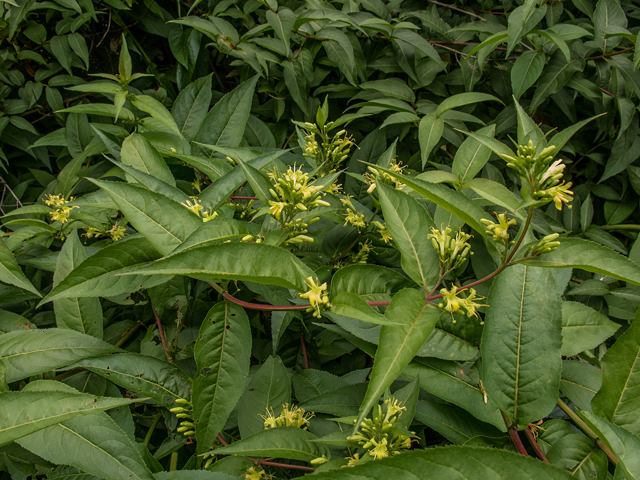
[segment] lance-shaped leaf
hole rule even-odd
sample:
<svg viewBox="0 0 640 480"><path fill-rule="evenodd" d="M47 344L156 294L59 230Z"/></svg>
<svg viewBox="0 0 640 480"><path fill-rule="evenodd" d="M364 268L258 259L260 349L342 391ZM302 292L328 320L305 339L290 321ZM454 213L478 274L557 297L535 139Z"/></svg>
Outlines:
<svg viewBox="0 0 640 480"><path fill-rule="evenodd" d="M464 183L472 179L480 172L491 156L491 150L473 137L468 137L457 150L452 166L452 173L456 176ZM477 134L493 137L495 133L495 125L490 125L482 129L478 130Z"/></svg>
<svg viewBox="0 0 640 480"><path fill-rule="evenodd" d="M444 119L441 117L436 117L435 115L427 114L421 120L419 126L419 139L423 169L427 162L431 152L441 138L444 128Z"/></svg>
<svg viewBox="0 0 640 480"><path fill-rule="evenodd" d="M395 322L402 322L404 325L382 326L379 343L367 393L361 407L356 425L356 429L379 399L384 392L402 372L422 346L433 330L441 312L436 306L426 303L424 294L414 289L404 289L395 295L385 313L386 317Z"/></svg>
<svg viewBox="0 0 640 480"><path fill-rule="evenodd" d="M575 478L592 479L606 479L608 461L606 456L603 451L597 449L593 441L584 435L580 434L568 434L555 441L552 446L546 453L547 458L552 464L569 470Z"/></svg>
<svg viewBox="0 0 640 480"><path fill-rule="evenodd" d="M125 275L186 275L213 280L218 279L224 279L248 281L291 288L304 292L308 289L304 281L310 277L316 277L313 271L292 254L284 249L261 244L249 243L227 243L194 248L178 253L141 267L121 273Z"/></svg>
<svg viewBox="0 0 640 480"><path fill-rule="evenodd" d="M561 354L564 356L573 356L585 351L596 347L616 332L620 325L610 320L605 316L593 309L581 303L565 301L562 304L562 347Z"/></svg>
<svg viewBox="0 0 640 480"><path fill-rule="evenodd" d="M114 276L133 266L152 261L161 256L145 237L134 237L121 240L99 251L90 257L69 273L44 299L44 303L60 298L77 297L91 297L97 294L108 297L136 291L143 286L148 288L166 281L166 277L145 275L121 276Z"/></svg>
<svg viewBox="0 0 640 480"><path fill-rule="evenodd" d="M553 268L578 268L591 272L609 276L616 279L640 285L640 267L636 263L608 248L591 241L577 238L560 238L561 245L555 251L521 262L526 265Z"/></svg>
<svg viewBox="0 0 640 480"><path fill-rule="evenodd" d="M97 397L93 395L75 392L41 392L31 391L15 392L4 392L0 397L0 410L3 414L0 418L0 445L4 445L42 429L77 417L98 413L113 408L139 401L135 399Z"/></svg>
<svg viewBox="0 0 640 480"><path fill-rule="evenodd" d="M607 114L602 112L602 114L593 116L585 120L579 122L554 135L548 143L548 144L556 147L553 155L557 155L564 146L571 138L576 133L585 125L595 119L601 116Z"/></svg>
<svg viewBox="0 0 640 480"><path fill-rule="evenodd" d="M368 264L353 264L340 269L333 275L331 282L331 297L332 299L339 294L345 292L351 293L359 296L368 301L379 301L390 300L390 294L394 293L402 288L414 285L411 281L401 274L396 271L389 268L378 265Z"/></svg>
<svg viewBox="0 0 640 480"><path fill-rule="evenodd" d="M621 469L627 480L637 480L640 476L640 438L624 428L613 424L595 415L582 410L579 414L584 419L587 424L606 445L618 459L618 464L617 469Z"/></svg>
<svg viewBox="0 0 640 480"><path fill-rule="evenodd" d="M86 357L115 352L120 349L108 343L91 336L74 331L54 328L40 330L30 330L16 331L0 335L0 362L4 363L7 368L7 383L68 365Z"/></svg>
<svg viewBox="0 0 640 480"><path fill-rule="evenodd" d="M332 307L330 312L343 316L356 319L368 323L382 325L392 325L397 323L378 312L368 305L366 300L355 294L347 292L342 292L335 296L331 301Z"/></svg>
<svg viewBox="0 0 640 480"><path fill-rule="evenodd" d="M17 263L11 252L4 242L5 241L0 241L0 281L16 286L24 290L26 290L40 297L42 296L26 277Z"/></svg>
<svg viewBox="0 0 640 480"><path fill-rule="evenodd" d="M54 311L58 328L73 330L99 338L103 338L103 327L102 308L98 297L80 298L75 298L60 298L54 301ZM78 236L77 230L73 230L69 235L59 254L54 275L54 287L58 284L75 268L88 258Z"/></svg>
<svg viewBox="0 0 640 480"><path fill-rule="evenodd" d="M190 235L173 253L174 254L189 249L224 242L235 239L240 239L250 233L246 223L237 220L221 218L216 218L216 221L203 222L201 226Z"/></svg>
<svg viewBox="0 0 640 480"><path fill-rule="evenodd" d="M178 367L163 360L145 355L132 353L108 355L87 358L73 364L69 368L83 367L88 370L101 376L139 396L153 398L155 401L169 405L173 404L178 397L188 399L191 388L191 379Z"/></svg>
<svg viewBox="0 0 640 480"><path fill-rule="evenodd" d="M196 435L199 453L207 451L215 440L242 394L248 373L252 339L248 317L242 308L228 302L218 304L211 309L202 323L194 351L195 359L198 370L193 382L192 400L195 418L200 420L196 425Z"/></svg>
<svg viewBox="0 0 640 480"><path fill-rule="evenodd" d="M427 237L435 226L424 208L414 199L408 195L380 183L378 187L380 201L384 215L386 225L402 255L401 262L404 271L428 293L435 287L440 277L440 265L437 252Z"/></svg>
<svg viewBox="0 0 640 480"><path fill-rule="evenodd" d="M155 193L141 187L122 183L110 182L91 179L91 181L106 191L131 224L135 228L148 239L158 251L165 255L171 253L177 246L181 245L186 238L201 225L202 221L198 216L180 204L163 195Z"/></svg>
<svg viewBox="0 0 640 480"><path fill-rule="evenodd" d="M451 96L440 103L437 108L435 115L439 117L440 116L447 111L452 109L471 104L481 102L494 101L503 104L501 100L494 96L488 94L475 92L467 92Z"/></svg>
<svg viewBox="0 0 640 480"><path fill-rule="evenodd" d="M486 228L480 221L481 218L487 218L489 215L464 194L441 185L420 180L402 175L390 170L379 167L376 167L397 179L415 191L443 208L462 220L468 225L483 236L486 236Z"/></svg>
<svg viewBox="0 0 640 480"><path fill-rule="evenodd" d="M544 417L552 410L557 400L562 366L560 354L561 344L561 304L553 273L547 270L515 265L501 272L493 282L487 301L490 307L486 316L481 345L484 385L488 396L518 425L524 425Z"/></svg>
<svg viewBox="0 0 640 480"><path fill-rule="evenodd" d="M602 371L603 379L602 386L591 402L595 414L605 418L612 423L623 427L637 435L640 433L640 397L638 393L640 386L640 314L637 313L629 328L620 336L611 348L610 347L602 360Z"/></svg>
<svg viewBox="0 0 640 480"><path fill-rule="evenodd" d="M583 410L591 411L591 403L594 396L600 388L602 384L602 372L591 365L578 360L563 360L563 365L560 389L573 403Z"/></svg>
<svg viewBox="0 0 640 480"><path fill-rule="evenodd" d="M273 185L265 175L255 168L239 159L239 161L243 172L255 194L263 205L264 206L268 206L270 200L273 200L269 190L273 188Z"/></svg>
<svg viewBox="0 0 640 480"><path fill-rule="evenodd" d="M326 445L313 441L319 438L307 431L294 427L280 427L261 431L228 446L216 450L216 455L235 455L283 458L308 462L324 455L329 456L329 451Z"/></svg>
<svg viewBox="0 0 640 480"><path fill-rule="evenodd" d="M198 79L181 90L172 107L171 113L177 124L181 134L188 140L191 140L205 117L211 101L212 93L212 73Z"/></svg>
<svg viewBox="0 0 640 480"><path fill-rule="evenodd" d="M403 480L427 478L465 480L512 480L516 477L520 480L570 480L575 479L569 472L554 466L546 464L531 457L526 457L510 452L492 448L481 448L465 446L448 446L414 451L382 460L358 464L353 468L338 469L312 475L319 480L386 480L393 479Z"/></svg>
<svg viewBox="0 0 640 480"><path fill-rule="evenodd" d="M113 163L125 172L130 183L139 183L147 189L151 191L165 196L178 203L184 203L190 199L188 195L178 188L138 169L110 159Z"/></svg>
<svg viewBox="0 0 640 480"><path fill-rule="evenodd" d="M145 137L139 134L134 133L128 137L123 142L121 152L121 162L156 178L175 187L175 180L169 168L164 160L157 151ZM131 181L129 176L126 177Z"/></svg>

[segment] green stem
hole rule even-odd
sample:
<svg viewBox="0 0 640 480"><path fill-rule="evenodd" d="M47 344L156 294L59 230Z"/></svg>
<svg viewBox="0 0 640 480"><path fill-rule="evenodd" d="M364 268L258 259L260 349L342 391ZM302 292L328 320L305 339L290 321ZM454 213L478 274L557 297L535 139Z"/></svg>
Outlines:
<svg viewBox="0 0 640 480"><path fill-rule="evenodd" d="M606 231L611 230L621 230L640 231L640 225L632 224L621 224L617 225L604 225L600 227L601 229Z"/></svg>
<svg viewBox="0 0 640 480"><path fill-rule="evenodd" d="M171 455L170 460L169 471L175 471L177 470L178 456L178 452L173 452Z"/></svg>
<svg viewBox="0 0 640 480"><path fill-rule="evenodd" d="M529 207L529 211L524 225L522 233L517 242L514 246L511 252L507 258L505 263L509 263L513 257L516 253L522 242L529 228L531 221L534 209Z"/></svg>
<svg viewBox="0 0 640 480"><path fill-rule="evenodd" d="M148 445L150 441L152 435L161 418L162 418L162 414L158 413L153 419L152 423L145 437L144 442L143 440L144 445Z"/></svg>

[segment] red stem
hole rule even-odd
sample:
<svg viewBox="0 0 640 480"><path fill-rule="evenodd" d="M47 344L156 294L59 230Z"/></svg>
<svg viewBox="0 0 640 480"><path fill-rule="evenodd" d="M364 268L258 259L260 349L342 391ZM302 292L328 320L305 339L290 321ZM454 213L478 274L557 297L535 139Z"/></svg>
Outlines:
<svg viewBox="0 0 640 480"><path fill-rule="evenodd" d="M271 305L251 303L240 300L234 297L228 293L224 292L222 294L224 298L242 307L254 310L267 311L303 311L312 306L310 304L298 305Z"/></svg>
<svg viewBox="0 0 640 480"><path fill-rule="evenodd" d="M291 465L260 460L258 463L261 465L271 466L285 468L307 471L311 472L315 470L314 469L309 467L293 465Z"/></svg>
<svg viewBox="0 0 640 480"><path fill-rule="evenodd" d="M160 319L153 305L151 307L155 318L159 333L167 359L171 364L173 361L170 355L168 346Z"/></svg>
<svg viewBox="0 0 640 480"><path fill-rule="evenodd" d="M224 445L222 446L228 446L229 444L223 437L220 433L217 436L218 440Z"/></svg>
<svg viewBox="0 0 640 480"><path fill-rule="evenodd" d="M518 432L516 428L509 428L508 431L509 431L509 435L519 453L525 456L529 456L523 443L519 436Z"/></svg>
<svg viewBox="0 0 640 480"><path fill-rule="evenodd" d="M235 196L233 195L228 198L233 199L241 199L254 200L258 200L258 197L248 196Z"/></svg>
<svg viewBox="0 0 640 480"><path fill-rule="evenodd" d="M309 363L307 352L306 345L303 332L301 332L300 335L300 339L302 352L304 361L305 369L309 369L310 368Z"/></svg>
<svg viewBox="0 0 640 480"><path fill-rule="evenodd" d="M529 442L538 457L539 458L546 463L550 463L546 456L542 450L537 442L534 434L529 426L525 430L526 435Z"/></svg>

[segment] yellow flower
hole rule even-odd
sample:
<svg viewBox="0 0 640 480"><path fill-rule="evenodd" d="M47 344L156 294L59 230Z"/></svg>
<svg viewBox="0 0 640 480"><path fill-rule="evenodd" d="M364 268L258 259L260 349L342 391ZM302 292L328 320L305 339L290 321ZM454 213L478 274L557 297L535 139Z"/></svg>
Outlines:
<svg viewBox="0 0 640 480"><path fill-rule="evenodd" d="M68 202L64 199L63 195L49 195L51 194L45 196L47 197L44 201L44 203L48 206L54 207L58 207Z"/></svg>
<svg viewBox="0 0 640 480"><path fill-rule="evenodd" d="M245 476L245 480L263 480L268 478L272 478L272 475L267 475L264 469L259 469L256 467L252 467L248 469L247 468Z"/></svg>
<svg viewBox="0 0 640 480"><path fill-rule="evenodd" d="M264 428L267 429L281 427L294 427L306 430L310 423L309 420L314 415L311 413L307 413L304 409L294 406L295 405L284 404L282 412L276 417L272 408L267 408L266 415L260 415L264 420Z"/></svg>
<svg viewBox="0 0 640 480"><path fill-rule="evenodd" d="M348 209L346 219L345 226L349 224L357 228L366 228L365 215L360 213L357 213L350 209Z"/></svg>
<svg viewBox="0 0 640 480"><path fill-rule="evenodd" d="M192 202L188 200L184 203L180 204L182 205L197 215L200 216L200 211L204 209L203 208L201 204L200 206L200 201L195 197L191 197L193 201L194 202Z"/></svg>
<svg viewBox="0 0 640 480"><path fill-rule="evenodd" d="M493 235L494 240L504 243L509 241L509 235L508 230L511 225L516 225L517 221L513 219L508 220L505 212L497 215L497 218L499 222L498 224L490 220L486 219L480 219L481 222L486 225L487 229L487 233Z"/></svg>
<svg viewBox="0 0 640 480"><path fill-rule="evenodd" d="M374 447L371 451L370 449L369 452L373 457L375 461L389 456L389 452L387 446L387 439L385 436L382 440L378 441L371 439L370 441Z"/></svg>
<svg viewBox="0 0 640 480"><path fill-rule="evenodd" d="M203 222L205 223L211 220L212 220L218 216L218 214L217 212L213 212L210 210L209 212L205 212L203 215Z"/></svg>
<svg viewBox="0 0 640 480"><path fill-rule="evenodd" d="M99 230L95 228L91 227L85 227L85 232L84 236L88 238L96 237L96 238L102 234L103 233Z"/></svg>
<svg viewBox="0 0 640 480"><path fill-rule="evenodd" d="M312 277L308 277L304 283L311 289L304 293L300 293L299 296L309 300L311 307L306 311L314 311L314 315L317 319L321 317L321 311L323 308L330 307L329 298L326 291L327 289L327 284L326 282L318 286Z"/></svg>
<svg viewBox="0 0 640 480"><path fill-rule="evenodd" d="M115 242L119 240L120 239L124 238L126 230L126 228L122 226L116 225L114 225L111 229L106 232L111 236L112 241Z"/></svg>
<svg viewBox="0 0 640 480"><path fill-rule="evenodd" d="M49 213L52 219L61 223L65 223L68 222L72 209L80 207L76 206L70 207L62 206L57 209Z"/></svg>
<svg viewBox="0 0 640 480"><path fill-rule="evenodd" d="M446 288L441 289L440 292L443 296L443 302L437 306L451 313L455 313L461 308L465 309L468 317L477 316L476 308L486 306L485 304L475 303L474 300L482 300L484 297L477 297L476 292L473 288L469 290L469 295L465 298L461 298L457 296L457 288L454 284L449 292Z"/></svg>

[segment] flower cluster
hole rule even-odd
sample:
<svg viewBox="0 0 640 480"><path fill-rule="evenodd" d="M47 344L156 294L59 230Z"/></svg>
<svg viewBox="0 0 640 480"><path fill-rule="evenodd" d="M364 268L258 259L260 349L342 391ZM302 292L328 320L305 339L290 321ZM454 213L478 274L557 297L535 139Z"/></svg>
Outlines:
<svg viewBox="0 0 640 480"><path fill-rule="evenodd" d="M351 195L346 195L345 197L340 199L342 203L347 209L347 213L345 219L346 220L344 225L350 225L359 229L363 229L367 227L365 220L365 215L357 211L351 200Z"/></svg>
<svg viewBox="0 0 640 480"><path fill-rule="evenodd" d="M320 285L317 284L312 277L308 277L305 282L309 289L307 292L298 294L301 298L308 299L311 305L306 311L309 312L314 312L313 316L317 318L321 318L321 311L331 307L327 293L327 282Z"/></svg>
<svg viewBox="0 0 640 480"><path fill-rule="evenodd" d="M310 158L315 164L320 166L322 175L335 172L339 167L348 157L351 149L355 144L352 137L347 134L346 130L341 130L330 137L329 133L334 127L332 122L328 122L320 126L316 124L307 122L298 124L306 133L303 140L304 156ZM316 139L316 134L321 140L321 146Z"/></svg>
<svg viewBox="0 0 640 480"><path fill-rule="evenodd" d="M383 409L381 405L374 407L372 419L368 418L363 421L360 425L358 433L349 437L348 440L355 441L359 443L376 460L399 454L401 450L410 448L411 444L411 438L395 426L406 407L402 407L398 401L392 397L388 397L384 402L385 410L383 415ZM352 466L351 461L348 466Z"/></svg>
<svg viewBox="0 0 640 480"><path fill-rule="evenodd" d="M405 185L393 176L386 172L378 170L378 169L369 165L368 170L372 173L365 173L364 176L366 180L370 185L367 190L367 193L371 194L376 188L378 182L393 186L396 189L401 190ZM388 169L402 175L404 167L394 159L389 166Z"/></svg>
<svg viewBox="0 0 640 480"><path fill-rule="evenodd" d="M516 219L508 219L506 213L498 214L494 212L498 220L497 224L491 220L487 219L483 219L479 220L486 226L487 233L492 236L495 241L507 246L512 244L515 242L510 242L510 237L508 231L509 227L517 224Z"/></svg>
<svg viewBox="0 0 640 480"><path fill-rule="evenodd" d="M113 243L123 238L126 234L126 228L117 223L108 228L99 229L91 227L84 227L85 231L84 236L89 239L94 237L97 238L102 236L110 238Z"/></svg>
<svg viewBox="0 0 640 480"><path fill-rule="evenodd" d="M465 309L468 317L474 316L478 317L476 308L488 306L484 304L475 303L475 300L481 301L485 297L478 297L475 290L472 288L468 290L468 296L464 298L459 297L457 286L453 285L449 291L445 288L441 289L440 292L444 301L437 306L451 313L455 313L461 308Z"/></svg>
<svg viewBox="0 0 640 480"><path fill-rule="evenodd" d="M63 224L68 222L70 215L71 211L75 208L79 208L78 206L74 206L70 207L65 205L75 199L71 196L69 201L65 200L63 195L47 195L44 201L46 205L55 208L49 214L52 220L57 221Z"/></svg>
<svg viewBox="0 0 640 480"><path fill-rule="evenodd" d="M539 241L531 251L532 255L536 256L554 251L561 243L555 240L559 237L559 233L555 233L546 236Z"/></svg>
<svg viewBox="0 0 640 480"><path fill-rule="evenodd" d="M266 480L271 479L275 476L273 474L269 474L263 469L259 467L251 467L246 470L245 480Z"/></svg>
<svg viewBox="0 0 640 480"><path fill-rule="evenodd" d="M178 398L175 402L183 406L174 407L169 410L172 413L176 414L176 417L180 419L185 419L181 421L180 425L177 429L177 433L182 433L186 438L195 434L195 425L193 421L193 417L192 404L187 400L182 398Z"/></svg>
<svg viewBox="0 0 640 480"><path fill-rule="evenodd" d="M572 199L571 183L561 182L565 165L562 164L562 160L558 160L552 163L556 147L550 145L537 154L537 148L530 139L527 145L519 145L517 149L517 157L502 154L501 158L507 161L507 166L515 170L526 180L530 187L532 197L544 204L554 201L557 209L561 211L563 202L568 204Z"/></svg>
<svg viewBox="0 0 640 480"><path fill-rule="evenodd" d="M470 252L470 244L467 242L472 236L459 230L456 234L454 238L450 237L451 230L448 226L443 230L439 230L432 227L431 230L433 232L426 237L432 240L432 244L438 255L439 260L441 264L443 272L456 269L464 263Z"/></svg>
<svg viewBox="0 0 640 480"><path fill-rule="evenodd" d="M264 420L264 428L267 429L282 427L294 427L306 430L310 424L309 419L313 417L313 413L308 413L302 408L297 407L293 405L285 404L284 403L282 412L276 417L272 408L267 408L266 415L260 415Z"/></svg>
<svg viewBox="0 0 640 480"><path fill-rule="evenodd" d="M219 215L210 208L209 212L203 212L204 208L200 203L200 200L196 197L190 197L192 201L188 200L186 202L181 204L182 205L202 219L205 223L215 218Z"/></svg>

